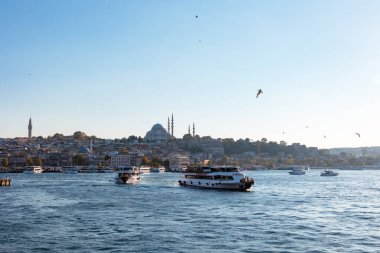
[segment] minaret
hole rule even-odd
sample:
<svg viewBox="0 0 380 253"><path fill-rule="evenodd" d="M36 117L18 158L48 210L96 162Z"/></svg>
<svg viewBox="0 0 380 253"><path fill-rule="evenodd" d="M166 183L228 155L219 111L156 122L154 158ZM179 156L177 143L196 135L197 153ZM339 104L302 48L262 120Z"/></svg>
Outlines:
<svg viewBox="0 0 380 253"><path fill-rule="evenodd" d="M171 129L171 134L174 138L174 117L172 112L172 114Z"/></svg>
<svg viewBox="0 0 380 253"><path fill-rule="evenodd" d="M193 121L193 137L195 137L195 125ZM189 131L190 133L190 128Z"/></svg>
<svg viewBox="0 0 380 253"><path fill-rule="evenodd" d="M190 124L188 127L188 133L190 136Z"/></svg>
<svg viewBox="0 0 380 253"><path fill-rule="evenodd" d="M28 131L28 138L31 138L32 136L32 125L31 116L29 120Z"/></svg>
<svg viewBox="0 0 380 253"><path fill-rule="evenodd" d="M91 136L90 145L90 155L92 155L93 151L93 140Z"/></svg>
<svg viewBox="0 0 380 253"><path fill-rule="evenodd" d="M168 125L167 130L170 135L170 119L168 115Z"/></svg>

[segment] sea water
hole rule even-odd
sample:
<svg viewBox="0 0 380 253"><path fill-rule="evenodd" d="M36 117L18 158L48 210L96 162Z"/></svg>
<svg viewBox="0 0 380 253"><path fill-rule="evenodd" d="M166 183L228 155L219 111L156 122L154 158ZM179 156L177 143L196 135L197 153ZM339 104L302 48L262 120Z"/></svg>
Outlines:
<svg viewBox="0 0 380 253"><path fill-rule="evenodd" d="M287 171L255 171L245 173L255 178L256 183L250 192L237 192L197 189L177 186L180 175L175 173L162 173L142 175L140 184L135 185L118 185L114 183L114 174L8 174L12 179L12 187L0 187L0 252L356 252L380 252L380 170L341 171L338 177L320 177L320 170L309 170L305 176L290 176Z"/></svg>

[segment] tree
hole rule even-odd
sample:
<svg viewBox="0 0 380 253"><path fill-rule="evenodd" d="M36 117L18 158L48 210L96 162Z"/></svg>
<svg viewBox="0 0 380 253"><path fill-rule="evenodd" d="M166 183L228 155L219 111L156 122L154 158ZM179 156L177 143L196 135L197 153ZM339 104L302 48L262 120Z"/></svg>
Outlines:
<svg viewBox="0 0 380 253"><path fill-rule="evenodd" d="M191 153L201 153L203 152L203 148L202 147L197 145L194 145L190 147L189 150Z"/></svg>
<svg viewBox="0 0 380 253"><path fill-rule="evenodd" d="M2 166L4 167L8 167L9 165L9 163L8 158L3 158L2 162Z"/></svg>
<svg viewBox="0 0 380 253"><path fill-rule="evenodd" d="M286 164L289 165L293 165L294 164L294 160L292 155L291 154L287 155L287 157Z"/></svg>
<svg viewBox="0 0 380 253"><path fill-rule="evenodd" d="M107 155L105 155L104 160L106 161L111 159L111 156Z"/></svg>
<svg viewBox="0 0 380 253"><path fill-rule="evenodd" d="M84 140L86 136L86 135L85 133L80 131L76 131L73 135L74 139L79 140Z"/></svg>
<svg viewBox="0 0 380 253"><path fill-rule="evenodd" d="M27 165L29 166L33 166L33 159L29 157L27 160Z"/></svg>
<svg viewBox="0 0 380 253"><path fill-rule="evenodd" d="M72 160L74 165L77 165L82 166L86 164L86 162L85 158L83 154L76 154L73 158Z"/></svg>
<svg viewBox="0 0 380 253"><path fill-rule="evenodd" d="M160 158L154 157L150 163L151 168L152 167L156 167L156 168L162 165L163 163L164 162L159 159Z"/></svg>
<svg viewBox="0 0 380 253"><path fill-rule="evenodd" d="M64 137L64 135L63 134L55 133L53 136L53 138L58 139L56 140L62 141Z"/></svg>
<svg viewBox="0 0 380 253"><path fill-rule="evenodd" d="M222 165L227 165L228 163L229 158L225 155L225 157L224 155L221 161Z"/></svg>
<svg viewBox="0 0 380 253"><path fill-rule="evenodd" d="M141 165L149 165L151 161L145 156L143 156L142 160Z"/></svg>
<svg viewBox="0 0 380 253"><path fill-rule="evenodd" d="M185 134L182 139L184 141L191 141L193 138L191 134Z"/></svg>
<svg viewBox="0 0 380 253"><path fill-rule="evenodd" d="M42 166L42 162L41 158L37 157L34 161L34 164L37 166Z"/></svg>
<svg viewBox="0 0 380 253"><path fill-rule="evenodd" d="M129 143L133 143L137 141L138 141L138 137L133 135L132 135L128 137L127 142Z"/></svg>

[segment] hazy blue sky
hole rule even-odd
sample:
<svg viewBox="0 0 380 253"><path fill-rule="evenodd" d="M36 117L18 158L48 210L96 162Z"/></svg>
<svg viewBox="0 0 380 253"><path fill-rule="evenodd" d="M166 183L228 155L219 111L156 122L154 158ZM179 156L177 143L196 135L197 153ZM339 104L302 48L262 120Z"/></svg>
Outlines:
<svg viewBox="0 0 380 253"><path fill-rule="evenodd" d="M310 146L327 147L380 145L380 1L255 1L251 0L147 1L114 1L0 0L0 106L1 110L0 137L26 136L28 119L32 114L34 136L48 136L58 132L68 135L78 130L104 138L122 138L133 134L144 136L154 123L167 124L167 117L173 112L175 117L175 136L182 137L187 131L188 125L195 121L197 134L203 136L260 139L264 137L274 141L299 142ZM260 87L265 92L257 100L256 93ZM354 132L360 132L362 137L358 138Z"/></svg>

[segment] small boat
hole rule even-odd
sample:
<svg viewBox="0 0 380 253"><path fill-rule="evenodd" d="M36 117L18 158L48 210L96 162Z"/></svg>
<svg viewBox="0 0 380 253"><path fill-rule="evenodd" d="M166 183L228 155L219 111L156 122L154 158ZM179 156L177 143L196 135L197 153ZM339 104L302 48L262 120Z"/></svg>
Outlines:
<svg viewBox="0 0 380 253"><path fill-rule="evenodd" d="M119 167L118 173L117 174L115 178L115 183L120 184L135 184L139 182L140 180L139 170L137 167L133 166L125 166L123 167Z"/></svg>
<svg viewBox="0 0 380 253"><path fill-rule="evenodd" d="M10 186L11 184L11 179L9 178L0 178L0 186Z"/></svg>
<svg viewBox="0 0 380 253"><path fill-rule="evenodd" d="M337 172L335 172L331 170L324 170L323 173L322 171L320 176L337 176L340 174Z"/></svg>
<svg viewBox="0 0 380 253"><path fill-rule="evenodd" d="M305 175L306 172L305 171L303 168L300 168L296 167L298 168L294 168L288 173L291 175Z"/></svg>
<svg viewBox="0 0 380 253"><path fill-rule="evenodd" d="M151 167L150 172L159 173L165 172L165 167L163 166L158 166L160 167L152 168Z"/></svg>
<svg viewBox="0 0 380 253"><path fill-rule="evenodd" d="M43 170L41 166L27 166L26 168L25 166L23 173L28 174L39 174L43 172Z"/></svg>
<svg viewBox="0 0 380 253"><path fill-rule="evenodd" d="M43 173L59 173L63 172L61 168L59 167L44 167Z"/></svg>
<svg viewBox="0 0 380 253"><path fill-rule="evenodd" d="M98 173L113 173L114 172L112 168L106 167L104 168L100 168L98 169Z"/></svg>
<svg viewBox="0 0 380 253"><path fill-rule="evenodd" d="M64 173L73 174L77 174L79 172L79 168L75 166L63 166L62 169Z"/></svg>
<svg viewBox="0 0 380 253"><path fill-rule="evenodd" d="M254 179L246 176L241 172L239 167L229 166L203 166L201 167L189 167L182 178L178 182L180 186L186 186L200 188L218 189L229 190L245 191L249 190L254 183Z"/></svg>
<svg viewBox="0 0 380 253"><path fill-rule="evenodd" d="M140 174L148 174L152 171L151 170L150 166L145 165L141 165L139 168Z"/></svg>

